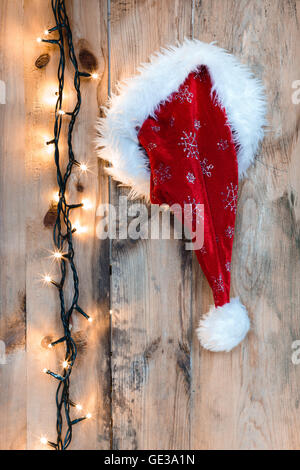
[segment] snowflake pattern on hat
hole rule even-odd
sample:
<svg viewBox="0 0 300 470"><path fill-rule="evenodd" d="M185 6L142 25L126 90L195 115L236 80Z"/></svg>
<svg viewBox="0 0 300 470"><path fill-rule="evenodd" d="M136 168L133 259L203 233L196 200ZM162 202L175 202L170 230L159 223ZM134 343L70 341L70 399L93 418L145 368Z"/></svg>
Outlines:
<svg viewBox="0 0 300 470"><path fill-rule="evenodd" d="M230 226L229 225L225 231L226 238L227 237L231 239L234 235L234 228Z"/></svg>
<svg viewBox="0 0 300 470"><path fill-rule="evenodd" d="M188 86L184 86L179 92L175 94L174 98L176 99L174 100L179 100L180 103L184 103L185 101L189 103L192 103L193 97L194 96L192 92L189 91L189 87Z"/></svg>
<svg viewBox="0 0 300 470"><path fill-rule="evenodd" d="M202 123L198 120L195 120L194 122L194 126L197 131L202 127L201 124Z"/></svg>
<svg viewBox="0 0 300 470"><path fill-rule="evenodd" d="M214 167L214 165L208 163L207 159L205 157L200 163L203 175L205 175L209 177L213 176L212 175L211 171Z"/></svg>
<svg viewBox="0 0 300 470"><path fill-rule="evenodd" d="M166 166L162 163L161 162L157 170L156 168L153 173L154 173L153 182L155 186L162 184L166 181L171 179L172 175L171 174L171 170L170 166Z"/></svg>
<svg viewBox="0 0 300 470"><path fill-rule="evenodd" d="M196 179L196 178L192 172L188 172L186 176L186 180L187 179L189 183L194 184L194 183Z"/></svg>
<svg viewBox="0 0 300 470"><path fill-rule="evenodd" d="M223 278L221 274L217 277L212 277L214 289L216 292L224 292L225 289L224 284Z"/></svg>
<svg viewBox="0 0 300 470"><path fill-rule="evenodd" d="M183 146L183 150L185 154L186 152L186 157L189 158L198 160L200 155L199 154L198 146L196 140L196 134L192 132L189 133L189 134L185 131L183 131L183 136L179 139L182 141L178 143L179 146Z"/></svg>
<svg viewBox="0 0 300 470"><path fill-rule="evenodd" d="M227 140L221 139L217 144L218 150L222 150L223 151L227 150L229 148L229 144Z"/></svg>
<svg viewBox="0 0 300 470"><path fill-rule="evenodd" d="M157 145L154 143L149 143L147 147L148 151L151 151L155 149L156 147L157 149Z"/></svg>
<svg viewBox="0 0 300 470"><path fill-rule="evenodd" d="M230 208L230 211L236 213L237 207L238 190L238 186L233 184L234 183L230 183L227 187L227 189L226 193L221 192L221 194L226 197L223 199L224 207L226 209Z"/></svg>
<svg viewBox="0 0 300 470"><path fill-rule="evenodd" d="M191 223L192 225L195 221L197 223L195 224L200 224L204 219L204 215L203 208L201 202L196 200L195 198L191 198L191 196L188 196L186 200L184 200L184 214L186 218L187 222Z"/></svg>

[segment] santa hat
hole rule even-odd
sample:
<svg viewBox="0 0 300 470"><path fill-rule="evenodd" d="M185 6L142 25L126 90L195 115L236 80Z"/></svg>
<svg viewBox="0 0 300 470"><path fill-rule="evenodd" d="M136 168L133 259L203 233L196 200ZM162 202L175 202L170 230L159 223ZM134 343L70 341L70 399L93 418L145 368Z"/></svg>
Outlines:
<svg viewBox="0 0 300 470"><path fill-rule="evenodd" d="M155 204L191 204L192 215L197 215L198 204L204 204L204 243L202 248L196 250L196 255L213 292L215 304L201 320L197 333L203 347L213 351L229 351L240 343L247 334L250 324L246 309L237 298L230 299L230 268L237 204L238 180L246 175L248 167L252 164L259 144L263 137L265 121L265 99L262 85L245 66L240 64L232 55L212 44L186 40L182 45L165 49L152 57L150 63L144 64L139 70L140 74L119 85L119 94L112 97L105 118L99 120L97 144L100 157L110 162L111 167L106 170L114 179L131 188L131 197L144 197Z"/></svg>

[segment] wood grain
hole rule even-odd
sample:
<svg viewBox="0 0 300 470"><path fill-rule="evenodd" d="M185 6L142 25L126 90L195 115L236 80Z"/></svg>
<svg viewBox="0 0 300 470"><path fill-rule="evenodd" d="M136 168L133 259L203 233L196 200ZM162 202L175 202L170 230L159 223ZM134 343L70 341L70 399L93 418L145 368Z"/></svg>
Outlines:
<svg viewBox="0 0 300 470"><path fill-rule="evenodd" d="M22 3L17 0L5 0L0 2L0 79L5 83L6 93L6 98L0 106L0 244L1 267L0 272L0 339L5 347L5 352L0 364L0 449L23 449L26 444L26 395L24 391L26 387L26 354L25 350L26 332L26 297L25 264L26 255L25 246L25 197L26 185L24 177L25 170L24 157L25 140L24 127L25 114L24 95L24 65L23 44L24 32Z"/></svg>
<svg viewBox="0 0 300 470"><path fill-rule="evenodd" d="M47 27L51 27L53 15L48 1L35 0L25 2L25 29L31 33L26 36L25 49L26 124L26 157L28 197L27 203L28 213L26 226L27 284L27 375L28 379L27 400L27 449L40 448L39 437L44 434L51 440L55 440L55 396L56 382L40 372L45 367L55 371L60 370L64 352L62 345L49 352L41 347L41 340L46 335L55 338L61 337L57 292L40 282L41 274L49 272L55 277L59 270L48 257L53 249L51 224L45 224L45 215L49 209L49 203L56 186L53 156L45 153L44 135L53 133L53 104L49 105L46 99L50 92L54 94L57 79L58 51L55 47L36 43L35 39ZM98 179L98 164L94 149L94 124L98 114L97 81L82 80L82 106L74 134L74 150L78 160L87 162L90 171L85 175L75 172L72 176L68 189L68 200L76 203L87 197L92 202L93 210L85 212L77 211L80 222L88 228L87 234L75 236L76 261L80 280L80 305L95 319L91 326L77 315L73 315L73 332L78 344L78 360L71 379L71 399L82 404L84 413L91 412L94 418L77 426L71 449L104 449L110 446L109 347L109 312L108 303L109 291L108 247L96 239L96 208L98 203L107 196L107 180ZM88 5L85 1L74 0L68 10L74 33L74 43L83 70L89 70L92 56L95 60L92 64L102 75L105 65L102 53L106 46L105 24L106 10L98 1L90 0ZM74 95L72 88L73 71L68 65L66 73L66 94L64 106L66 110L74 106ZM37 69L34 64L40 53L49 53L51 60L45 68ZM66 150L66 141L62 141L62 152ZM89 7L93 9L94 14L90 15Z"/></svg>
<svg viewBox="0 0 300 470"><path fill-rule="evenodd" d="M190 389L191 273L190 253L183 252L181 243L175 240L139 241L122 240L112 243L112 361L113 389L112 393L113 449L165 449L188 448L190 439L189 412ZM116 82L135 73L137 66L163 45L181 40L190 35L192 1L134 1L112 1L112 68L111 77L114 91ZM120 191L114 186L112 201L117 204Z"/></svg>
<svg viewBox="0 0 300 470"><path fill-rule="evenodd" d="M74 147L79 159L88 161L91 170L86 177L75 175L69 188L69 197L75 202L86 196L93 201L93 211L80 214L81 221L89 227L88 233L76 241L76 257L81 283L81 303L95 319L92 328L74 315L73 327L79 346L79 357L71 382L72 398L93 414L93 420L77 425L71 449L268 449L298 449L300 445L299 408L300 368L292 363L292 342L300 338L299 186L300 172L298 163L300 106L292 103L293 82L299 79L300 0L111 0L111 46L107 42L107 0L71 0L68 5L76 50L83 70L98 69L100 82L82 81L83 105L74 136ZM184 242L173 240L116 240L111 243L97 239L96 207L110 199L118 208L119 196L128 193L112 183L110 193L102 162L97 161L94 151L94 123L101 105L107 100L109 76L114 92L117 81L135 73L137 66L162 46L193 36L207 42L216 41L250 66L266 85L269 108L269 126L265 141L247 178L241 185L232 267L232 295L238 295L249 310L253 329L242 346L229 354L213 354L200 349L195 330L201 314L208 310L213 297L194 256L184 250ZM0 104L0 247L1 259L0 282L0 449L38 449L41 434L55 440L55 382L41 373L44 366L57 370L63 354L62 347L50 352L44 346L46 336L57 338L61 333L56 292L40 283L40 276L49 270L55 275L57 269L49 258L52 248L51 219L51 199L56 184L52 157L45 152L44 140L52 132L53 108L46 100L55 89L58 53L55 47L36 43L35 38L53 23L50 2L43 0L0 0L0 78L6 85L6 104ZM72 105L71 83L73 70L67 69L66 107ZM34 64L43 53L50 56L40 69Z"/></svg>
<svg viewBox="0 0 300 470"><path fill-rule="evenodd" d="M269 106L269 128L255 167L249 171L249 177L241 185L232 268L232 290L248 308L252 321L252 330L244 345L230 354L215 355L203 351L193 359L193 377L195 392L193 404L193 448L222 449L299 449L300 439L299 427L297 423L300 373L291 360L291 343L300 336L299 325L299 300L297 285L299 281L300 268L297 244L299 173L296 162L299 146L298 133L300 108L292 104L292 83L300 73L300 63L297 42L300 38L299 21L299 1L242 1L226 0L221 2L204 0L196 3L195 20L195 37L205 41L216 40L220 46L227 48L239 57L243 63L250 64L257 77L261 77L266 87ZM195 276L195 295L203 297L203 292L199 290ZM195 320L198 314L195 310Z"/></svg>

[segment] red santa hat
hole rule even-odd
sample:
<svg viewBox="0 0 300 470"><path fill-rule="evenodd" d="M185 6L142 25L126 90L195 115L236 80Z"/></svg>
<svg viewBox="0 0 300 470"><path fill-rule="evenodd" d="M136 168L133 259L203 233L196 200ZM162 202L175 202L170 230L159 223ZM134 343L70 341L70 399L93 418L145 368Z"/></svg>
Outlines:
<svg viewBox="0 0 300 470"><path fill-rule="evenodd" d="M99 120L97 144L100 156L112 165L106 170L114 179L131 188L131 197L143 197L155 204L181 205L190 204L191 214L196 217L199 203L204 205L204 243L201 249L196 249L196 255L213 293L215 304L200 321L197 333L202 346L213 351L229 351L239 344L247 334L250 324L246 309L237 298L230 299L230 268L237 204L238 180L244 177L253 161L264 132L266 104L262 85L245 66L240 64L232 55L212 44L186 40L182 45L171 47L151 57L151 61L140 68L138 75L119 85L119 94L112 97L105 118Z"/></svg>

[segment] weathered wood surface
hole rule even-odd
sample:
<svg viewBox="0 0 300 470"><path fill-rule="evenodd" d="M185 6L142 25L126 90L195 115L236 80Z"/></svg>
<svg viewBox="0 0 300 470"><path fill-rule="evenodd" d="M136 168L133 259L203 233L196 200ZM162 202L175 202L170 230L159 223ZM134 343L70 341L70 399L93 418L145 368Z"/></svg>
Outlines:
<svg viewBox="0 0 300 470"><path fill-rule="evenodd" d="M23 45L24 36L23 23L24 14L21 2L15 0L0 2L0 78L5 84L6 91L5 104L0 104L0 231L0 254L1 258L0 279L0 340L5 352L1 355L0 372L0 449L17 449L24 448L26 444L26 378L26 295L25 262L26 257L25 240L26 223L25 218L25 194L26 190L24 153L25 143L24 123L25 119L24 86L24 68Z"/></svg>
<svg viewBox="0 0 300 470"><path fill-rule="evenodd" d="M107 0L70 0L68 4L76 48L80 52L83 68L88 66L87 51L95 57L102 77L97 88L95 83L83 82L83 106L75 134L74 147L80 159L89 161L92 171L87 177L73 179L69 192L72 198L88 197L94 202L94 210L81 216L90 231L76 242L76 254L81 282L81 301L96 319L92 328L74 318L74 329L80 340L79 360L73 376L71 389L75 399L94 415L94 419L77 426L72 449L290 449L298 449L300 445L299 405L300 367L292 363L292 342L300 338L300 301L297 288L300 280L299 246L299 164L299 106L292 103L292 83L300 77L300 57L296 47L299 42L300 1L284 0L111 0L111 67L108 71ZM117 81L135 73L137 66L160 47L193 35L206 42L214 40L237 55L245 63L249 63L266 84L269 106L269 130L256 164L241 187L232 268L232 295L239 295L248 308L252 319L252 331L243 345L230 354L212 354L200 349L194 332L201 314L208 310L212 295L193 255L185 251L181 241L113 240L110 257L109 243L96 238L96 205L108 201L109 184L93 150L94 121L107 97L109 71L113 92ZM0 195L1 204L0 225L1 268L0 273L0 340L6 343L6 354L0 365L0 449L37 449L41 435L55 438L55 383L40 373L43 366L56 368L62 357L62 349L49 352L40 346L45 335L58 336L59 327L56 293L39 282L40 274L55 268L47 256L52 248L50 228L43 221L56 183L52 160L44 149L44 135L51 134L53 110L44 100L45 94L56 82L57 51L52 46L38 45L34 39L53 22L49 2L44 0L0 0L0 79L6 83L6 104L0 104L1 156ZM35 61L43 52L50 55L50 63L40 70L35 67ZM110 197L116 205L122 191L113 183ZM67 86L71 86L71 72L69 68ZM113 273L109 279L109 264Z"/></svg>

